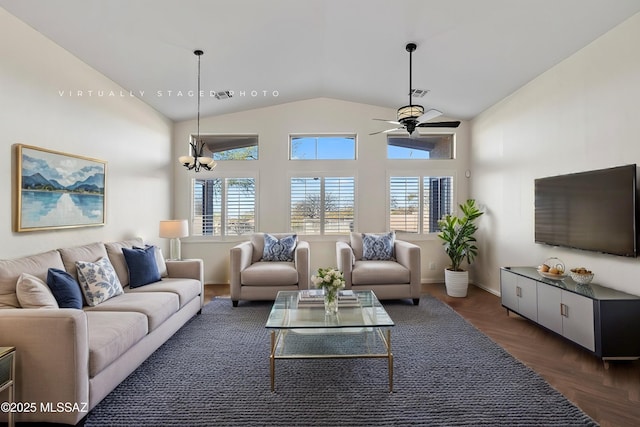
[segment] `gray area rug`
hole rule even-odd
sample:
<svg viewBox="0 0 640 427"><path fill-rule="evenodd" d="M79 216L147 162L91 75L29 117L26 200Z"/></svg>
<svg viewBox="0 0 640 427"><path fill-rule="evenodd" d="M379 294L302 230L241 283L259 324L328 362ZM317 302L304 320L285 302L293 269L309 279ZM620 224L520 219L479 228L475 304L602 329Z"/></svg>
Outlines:
<svg viewBox="0 0 640 427"><path fill-rule="evenodd" d="M233 309L229 299L216 299L204 307L202 314L194 318L99 404L86 419L85 426L156 426L169 425L192 426L256 425L275 426L360 426L383 425L470 426L593 426L597 424L536 374L468 323L449 307L433 297L424 296L417 307L408 302L383 302L396 325L391 332L394 357L394 393L388 393L387 361L383 359L356 359L286 360L276 361L276 393L270 391L269 360L269 333L264 327L271 303L242 303Z"/></svg>

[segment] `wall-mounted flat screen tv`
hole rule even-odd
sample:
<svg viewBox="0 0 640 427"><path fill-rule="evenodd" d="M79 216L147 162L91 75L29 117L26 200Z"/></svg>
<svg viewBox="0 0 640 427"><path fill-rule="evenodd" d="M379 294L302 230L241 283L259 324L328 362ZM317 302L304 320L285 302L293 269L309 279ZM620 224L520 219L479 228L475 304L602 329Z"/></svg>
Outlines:
<svg viewBox="0 0 640 427"><path fill-rule="evenodd" d="M605 169L535 179L535 242L556 246L560 246L623 256L632 257L638 256L636 224L637 213L636 198L636 164Z"/></svg>

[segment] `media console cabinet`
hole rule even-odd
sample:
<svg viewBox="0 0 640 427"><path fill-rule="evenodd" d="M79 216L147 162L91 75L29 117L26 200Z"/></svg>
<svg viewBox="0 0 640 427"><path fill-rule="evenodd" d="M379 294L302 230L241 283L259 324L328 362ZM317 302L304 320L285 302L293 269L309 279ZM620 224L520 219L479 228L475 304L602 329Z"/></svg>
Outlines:
<svg viewBox="0 0 640 427"><path fill-rule="evenodd" d="M588 350L606 362L610 360L640 359L640 297L601 286L593 283L586 285L578 284L568 277L561 282L541 277L534 267L505 267L500 270L501 301L508 313L513 312L558 334Z"/></svg>

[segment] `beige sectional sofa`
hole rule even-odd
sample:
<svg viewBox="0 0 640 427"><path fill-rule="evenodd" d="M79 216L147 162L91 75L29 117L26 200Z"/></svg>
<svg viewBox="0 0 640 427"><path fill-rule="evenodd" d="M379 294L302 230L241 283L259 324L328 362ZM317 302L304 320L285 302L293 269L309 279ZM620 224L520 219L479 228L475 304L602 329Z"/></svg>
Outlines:
<svg viewBox="0 0 640 427"><path fill-rule="evenodd" d="M16 414L16 421L76 424L109 393L202 308L204 299L202 260L166 261L157 256L158 268L163 277L160 281L135 288L129 287L129 273L122 249L143 246L141 238L110 243L95 243L77 247L61 249L12 260L0 260L0 346L16 346L16 402L33 403L32 410ZM76 261L96 261L107 256L125 292L92 307L74 308L21 308L16 293L16 283L22 273L28 273L46 282L49 267L63 270L76 276ZM59 403L65 404L63 411L55 411ZM0 421L6 421L6 414L0 414ZM0 402L7 399L0 393Z"/></svg>

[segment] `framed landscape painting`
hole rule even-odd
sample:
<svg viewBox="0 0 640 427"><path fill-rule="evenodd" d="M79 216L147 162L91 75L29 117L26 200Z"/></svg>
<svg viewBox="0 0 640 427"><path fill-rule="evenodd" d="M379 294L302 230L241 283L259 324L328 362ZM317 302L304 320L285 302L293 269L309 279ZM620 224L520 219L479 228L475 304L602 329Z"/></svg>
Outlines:
<svg viewBox="0 0 640 427"><path fill-rule="evenodd" d="M16 232L105 225L105 200L106 162L100 160L54 151L32 146L18 144L16 148L17 156L16 169L17 195L16 199L15 228Z"/></svg>

